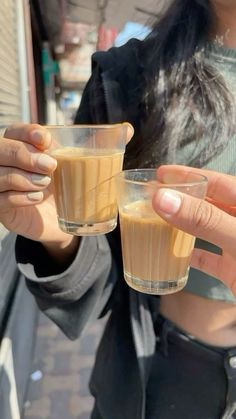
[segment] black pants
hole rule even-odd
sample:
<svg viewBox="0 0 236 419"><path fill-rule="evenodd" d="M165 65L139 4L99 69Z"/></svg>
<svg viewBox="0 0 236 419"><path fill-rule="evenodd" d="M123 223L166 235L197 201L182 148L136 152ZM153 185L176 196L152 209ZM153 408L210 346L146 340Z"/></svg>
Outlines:
<svg viewBox="0 0 236 419"><path fill-rule="evenodd" d="M203 344L194 339L181 331L169 321L159 315L156 327L157 341L156 353L153 359L153 363L151 373L147 386L146 419L231 419L236 418L236 348L225 349Z"/></svg>

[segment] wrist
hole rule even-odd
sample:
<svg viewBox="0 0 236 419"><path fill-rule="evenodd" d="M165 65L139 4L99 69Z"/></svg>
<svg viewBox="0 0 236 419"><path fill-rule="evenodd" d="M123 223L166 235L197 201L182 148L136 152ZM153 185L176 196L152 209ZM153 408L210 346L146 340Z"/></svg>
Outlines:
<svg viewBox="0 0 236 419"><path fill-rule="evenodd" d="M65 235L60 241L56 241L50 242L49 241L42 243L53 260L54 259L57 263L62 264L67 264L71 263L75 256L77 252L79 245L80 241L80 237L67 234L65 234Z"/></svg>

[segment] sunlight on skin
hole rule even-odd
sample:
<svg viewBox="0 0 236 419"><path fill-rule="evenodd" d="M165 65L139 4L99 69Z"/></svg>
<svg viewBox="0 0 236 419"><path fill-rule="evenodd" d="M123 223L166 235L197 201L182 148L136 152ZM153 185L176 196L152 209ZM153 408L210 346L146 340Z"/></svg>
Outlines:
<svg viewBox="0 0 236 419"><path fill-rule="evenodd" d="M213 27L211 36L212 40L214 40L227 47L232 48L236 48L236 24L235 26L236 18L236 4L235 0L211 0L212 5L216 15L216 20Z"/></svg>

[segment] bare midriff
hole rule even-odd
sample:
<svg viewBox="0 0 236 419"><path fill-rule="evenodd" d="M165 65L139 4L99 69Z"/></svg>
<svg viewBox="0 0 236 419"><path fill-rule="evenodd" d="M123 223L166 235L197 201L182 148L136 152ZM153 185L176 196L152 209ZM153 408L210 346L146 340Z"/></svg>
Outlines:
<svg viewBox="0 0 236 419"><path fill-rule="evenodd" d="M163 316L175 323L178 327L202 341L209 344L222 347L227 347L236 346L236 304L213 300L194 295L185 291L181 291L171 295L161 297L160 312Z"/></svg>

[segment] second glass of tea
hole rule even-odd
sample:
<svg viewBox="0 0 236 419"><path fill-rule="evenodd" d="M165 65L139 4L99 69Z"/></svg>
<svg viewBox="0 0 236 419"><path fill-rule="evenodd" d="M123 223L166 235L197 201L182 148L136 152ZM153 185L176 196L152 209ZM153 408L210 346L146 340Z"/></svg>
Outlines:
<svg viewBox="0 0 236 419"><path fill-rule="evenodd" d="M204 198L207 190L207 180L205 177L195 173L189 173L182 179L178 179L177 183L163 183L158 179L156 169L137 169L124 171L116 176L121 233L122 250L124 270L124 277L129 286L138 291L149 294L169 294L183 289L187 282L191 255L196 238L174 227L160 217L154 210L152 206L152 199L155 192L160 188L170 188L200 198Z"/></svg>

